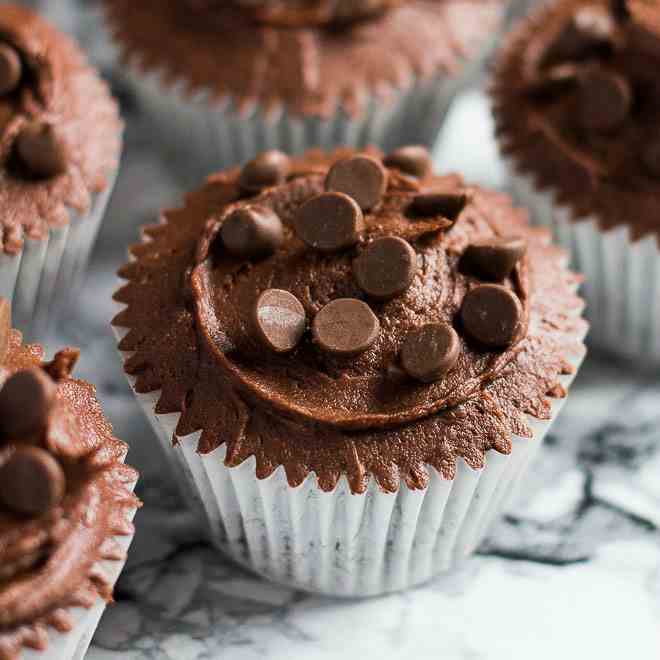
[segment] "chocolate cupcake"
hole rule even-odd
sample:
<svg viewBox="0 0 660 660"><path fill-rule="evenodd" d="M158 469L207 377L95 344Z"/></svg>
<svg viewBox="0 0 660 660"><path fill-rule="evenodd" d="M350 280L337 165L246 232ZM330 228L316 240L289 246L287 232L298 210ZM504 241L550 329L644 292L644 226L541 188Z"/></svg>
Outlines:
<svg viewBox="0 0 660 660"><path fill-rule="evenodd" d="M121 569L134 531L131 520L139 501L131 494L138 474L123 463L128 447L113 436L90 384L70 377L79 352L71 348L58 352L52 362L44 362L41 346L23 344L20 332L10 329L10 303L0 298L0 659L13 660L23 657L65 660L83 657Z"/></svg>
<svg viewBox="0 0 660 660"><path fill-rule="evenodd" d="M599 347L640 364L656 367L660 362L660 223L657 218L660 205L660 133L656 122L660 112L660 82L656 74L660 61L660 5L641 1L558 0L534 11L515 31L500 56L493 89L494 106L502 151L508 160L514 194L531 209L534 222L551 227L560 243L570 250L576 267L585 274L584 294L591 326L590 340Z"/></svg>
<svg viewBox="0 0 660 660"><path fill-rule="evenodd" d="M377 151L310 152L297 160L278 155L281 177L264 187L250 166L213 175L180 209L165 212L163 223L145 228L143 242L132 248L133 259L119 273L128 282L114 297L124 308L114 320L130 381L179 473L203 505L213 541L232 557L271 579L334 595L363 596L398 590L427 580L472 553L506 504L554 418L584 351L578 278L567 270L565 254L551 244L548 230L529 228L525 212L514 207L505 195L465 185L459 176L433 176L428 153L413 146L382 157Z"/></svg>
<svg viewBox="0 0 660 660"><path fill-rule="evenodd" d="M165 3L158 0L104 0L109 25L123 54L129 78L158 130L158 143L167 146L171 161L189 184L197 186L209 172L249 160L262 151L278 149L297 154L311 147L361 146L375 143L388 150L405 143L433 144L449 104L459 90L475 77L497 32L506 2L502 0L372 0L365 2L322 0L288 0L247 2L239 0L177 0Z"/></svg>
<svg viewBox="0 0 660 660"><path fill-rule="evenodd" d="M75 44L29 10L10 4L1 4L0 10L0 198L4 210L0 218L0 295L12 300L16 326L31 336L44 332L57 311L65 308L84 271L112 188L120 157L122 127L117 107L106 86L89 66Z"/></svg>

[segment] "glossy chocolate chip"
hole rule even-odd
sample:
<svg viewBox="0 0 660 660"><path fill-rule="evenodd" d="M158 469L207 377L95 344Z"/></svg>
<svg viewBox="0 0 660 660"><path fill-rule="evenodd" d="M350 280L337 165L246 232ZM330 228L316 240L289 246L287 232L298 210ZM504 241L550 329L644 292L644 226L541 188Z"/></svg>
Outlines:
<svg viewBox="0 0 660 660"><path fill-rule="evenodd" d="M419 145L411 145L397 149L386 156L383 162L388 167L397 169L404 174L418 178L423 179L431 172L432 166L432 161L431 156L427 148Z"/></svg>
<svg viewBox="0 0 660 660"><path fill-rule="evenodd" d="M274 253L282 244L284 237L282 222L275 212L269 208L258 206L246 206L234 210L224 219L220 232L223 244L228 251L235 256L243 258L258 258L268 256Z"/></svg>
<svg viewBox="0 0 660 660"><path fill-rule="evenodd" d="M0 392L0 434L13 438L30 435L41 431L46 427L49 414L55 401L57 387L53 380L41 369L36 367L31 369L17 372L7 380Z"/></svg>
<svg viewBox="0 0 660 660"><path fill-rule="evenodd" d="M653 177L660 179L660 139L656 138L648 141L642 148L641 156L643 164L648 174Z"/></svg>
<svg viewBox="0 0 660 660"><path fill-rule="evenodd" d="M332 252L353 246L358 241L359 233L363 227L363 214L358 204L346 194L334 192L327 192L310 199L299 208L294 219L294 226L297 236L310 247L323 252Z"/></svg>
<svg viewBox="0 0 660 660"><path fill-rule="evenodd" d="M518 237L495 237L473 242L465 251L464 258L468 267L478 276L485 279L500 281L509 276L518 262L525 254L527 247L525 239Z"/></svg>
<svg viewBox="0 0 660 660"><path fill-rule="evenodd" d="M359 257L353 261L353 273L356 280L361 289L370 296L379 300L387 300L402 294L410 287L415 275L417 264L417 259L415 251L407 241L398 237L383 237L375 240L368 245Z"/></svg>
<svg viewBox="0 0 660 660"><path fill-rule="evenodd" d="M65 144L52 124L35 122L25 125L16 138L16 151L21 162L30 174L37 178L51 178L63 174L67 169L67 150Z"/></svg>
<svg viewBox="0 0 660 660"><path fill-rule="evenodd" d="M377 318L366 303L356 299L343 298L332 301L319 311L313 322L312 329L314 339L322 350L329 353L342 356L356 355L365 351L375 342L380 330L380 324Z"/></svg>
<svg viewBox="0 0 660 660"><path fill-rule="evenodd" d="M11 306L8 300L0 297L0 363L4 362L7 356L11 330Z"/></svg>
<svg viewBox="0 0 660 660"><path fill-rule="evenodd" d="M512 291L500 285L492 284L484 284L472 289L464 298L461 310L461 318L466 332L474 339L489 347L496 348L504 348L509 346L518 338L523 322L523 309L519 299Z"/></svg>
<svg viewBox="0 0 660 660"><path fill-rule="evenodd" d="M387 189L387 171L380 162L368 156L360 155L338 161L330 169L327 175L325 185L327 191L344 193L355 200L362 210L367 211L376 206L381 200Z"/></svg>
<svg viewBox="0 0 660 660"><path fill-rule="evenodd" d="M239 180L239 185L248 192L256 193L266 188L279 185L285 181L291 169L290 158L285 154L276 150L270 150L262 153L244 166L241 172Z"/></svg>
<svg viewBox="0 0 660 660"><path fill-rule="evenodd" d="M541 66L545 67L568 61L576 61L583 60L613 47L616 39L616 25L612 17L606 8L591 4L578 9L563 26L555 39L546 50L541 59Z"/></svg>
<svg viewBox="0 0 660 660"><path fill-rule="evenodd" d="M14 513L29 516L39 516L46 513L62 501L66 488L66 480L64 472L57 460L45 450L36 447L19 446L0 469L0 503Z"/></svg>
<svg viewBox="0 0 660 660"><path fill-rule="evenodd" d="M304 308L298 299L288 291L277 289L270 289L265 291L259 296L254 309L254 322L259 340L268 348L278 353L285 353L293 350L299 343L306 329L306 316Z"/></svg>
<svg viewBox="0 0 660 660"><path fill-rule="evenodd" d="M18 52L10 45L6 43L0 43L0 95L6 95L16 90L20 83L23 74L21 58Z"/></svg>
<svg viewBox="0 0 660 660"><path fill-rule="evenodd" d="M408 335L402 347L400 357L403 368L411 377L425 383L435 382L441 379L453 368L457 361L460 353L460 340L454 329L446 323L431 323L412 330Z"/></svg>
<svg viewBox="0 0 660 660"><path fill-rule="evenodd" d="M579 81L579 68L572 64L563 64L555 66L544 71L533 80L529 82L528 91L529 94L540 99L551 99L566 92L575 88Z"/></svg>
<svg viewBox="0 0 660 660"><path fill-rule="evenodd" d="M580 77L579 88L579 103L581 124L587 131L597 133L609 133L620 127L629 115L632 104L632 90L626 79L615 73L598 70L593 70Z"/></svg>
<svg viewBox="0 0 660 660"><path fill-rule="evenodd" d="M459 193L430 192L432 193L422 193L415 196L412 202L411 209L416 216L426 217L441 216L448 219L454 223L467 205L467 194Z"/></svg>

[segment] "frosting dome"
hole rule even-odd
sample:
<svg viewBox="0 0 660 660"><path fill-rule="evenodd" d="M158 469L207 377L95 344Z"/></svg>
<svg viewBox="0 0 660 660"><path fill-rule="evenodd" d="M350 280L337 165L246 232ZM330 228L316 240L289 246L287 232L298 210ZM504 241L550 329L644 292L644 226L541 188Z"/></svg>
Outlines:
<svg viewBox="0 0 660 660"><path fill-rule="evenodd" d="M117 107L106 86L86 62L81 52L73 42L31 11L11 4L1 4L0 10L0 202L7 211L0 219L0 253L14 254L20 251L25 238L44 239L50 227L60 227L68 223L70 210L85 212L90 207L93 194L104 190L117 166L120 151L122 126Z"/></svg>
<svg viewBox="0 0 660 660"><path fill-rule="evenodd" d="M657 198L660 191L660 134L657 127L657 118L660 107L660 82L654 73L660 65L660 10L657 4L642 1L563 0L535 11L513 35L500 57L493 91L498 125L503 147L525 173L532 175L540 187L554 189L560 203L570 206L576 218L597 216L604 230L619 225L629 225L633 240L653 232L660 235Z"/></svg>
<svg viewBox="0 0 660 660"><path fill-rule="evenodd" d="M137 478L136 472L122 463L128 448L113 436L96 399L93 386L69 377L79 353L71 349L59 352L51 363L43 362L41 347L22 345L18 331L1 332L0 373L0 658L17 659L23 646L43 650L48 644L47 625L63 633L71 629L73 622L68 610L73 607L91 607L99 596L110 600L111 587L97 565L101 559L119 560L125 557L113 536L132 534L131 513L139 504L130 491ZM8 304L0 299L1 322L8 328Z"/></svg>
<svg viewBox="0 0 660 660"><path fill-rule="evenodd" d="M129 329L120 349L134 354L125 362L139 392L161 390L157 413L181 412L177 433L183 436L202 429L199 450L205 454L225 443L228 467L256 455L259 479L283 465L293 486L315 471L322 489L331 490L344 474L355 492L362 492L373 475L384 490L396 490L402 478L414 489L426 486L428 464L452 479L458 457L479 468L488 450L510 451L510 434L529 435L525 414L548 417L550 396L564 396L556 377L571 370L568 359L579 350L583 331L575 277L565 270L563 253L550 245L547 231L529 228L524 213L514 208L506 196L468 186L457 176L440 177L429 174L429 158L420 148L406 148L382 160L377 152L310 153L299 160L265 154L258 161L279 166L261 169L254 164L211 177L203 188L189 195L183 208L165 213L166 223L146 230L151 240L133 249L136 260L120 271L129 282L115 297L128 306L113 322Z"/></svg>

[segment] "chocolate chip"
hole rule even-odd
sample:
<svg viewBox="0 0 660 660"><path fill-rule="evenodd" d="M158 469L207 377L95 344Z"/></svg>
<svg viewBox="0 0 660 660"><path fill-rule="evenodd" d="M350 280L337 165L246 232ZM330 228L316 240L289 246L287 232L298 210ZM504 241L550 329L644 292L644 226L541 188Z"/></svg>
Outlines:
<svg viewBox="0 0 660 660"><path fill-rule="evenodd" d="M454 329L446 323L431 323L412 330L408 335L401 349L401 363L406 372L413 378L425 383L430 383L440 380L453 368L457 361L460 353L460 340Z"/></svg>
<svg viewBox="0 0 660 660"><path fill-rule="evenodd" d="M269 208L260 206L248 206L235 209L225 218L220 231L222 241L227 250L235 256L243 258L256 258L268 256L274 253L282 244L284 237L282 222L275 212Z"/></svg>
<svg viewBox="0 0 660 660"><path fill-rule="evenodd" d="M309 246L323 252L332 252L353 246L358 240L358 235L363 227L363 217L361 209L353 199L345 194L336 192L327 192L310 199L299 208L294 219L294 228L299 238Z"/></svg>
<svg viewBox="0 0 660 660"><path fill-rule="evenodd" d="M387 189L387 172L380 162L370 157L361 155L338 161L332 166L327 175L325 185L328 191L344 193L355 200L362 210L366 211L376 206L381 200Z"/></svg>
<svg viewBox="0 0 660 660"><path fill-rule="evenodd" d="M545 67L568 61L583 60L612 48L616 41L616 25L612 17L606 8L592 4L576 10L572 17L565 23L555 39L546 50L542 57L540 64Z"/></svg>
<svg viewBox="0 0 660 660"><path fill-rule="evenodd" d="M270 150L262 153L244 166L240 174L239 181L239 185L248 192L256 193L266 188L278 185L284 182L290 171L291 167L289 156L277 150Z"/></svg>
<svg viewBox="0 0 660 660"><path fill-rule="evenodd" d="M313 321L312 329L315 340L322 350L336 355L345 356L356 355L365 351L375 342L380 330L380 324L377 318L366 303L356 299L343 298L332 301L320 310Z"/></svg>
<svg viewBox="0 0 660 660"><path fill-rule="evenodd" d="M387 155L383 162L387 167L394 168L405 174L421 179L426 177L430 172L432 168L432 161L431 156L427 148L419 145L410 145L398 149Z"/></svg>
<svg viewBox="0 0 660 660"><path fill-rule="evenodd" d="M398 237L383 237L375 240L368 245L359 257L353 261L353 274L358 284L366 294L380 300L387 300L402 294L410 287L415 275L417 263L416 253L410 244L405 240Z"/></svg>
<svg viewBox="0 0 660 660"><path fill-rule="evenodd" d="M0 95L5 95L14 91L20 83L22 76L22 64L20 56L16 50L8 44L4 43L0 43Z"/></svg>
<svg viewBox="0 0 660 660"><path fill-rule="evenodd" d="M0 363L4 362L7 356L11 330L11 306L8 300L0 297Z"/></svg>
<svg viewBox="0 0 660 660"><path fill-rule="evenodd" d="M62 501L66 488L66 480L64 472L57 460L45 450L36 447L19 446L0 469L0 502L13 513L31 516L42 516Z"/></svg>
<svg viewBox="0 0 660 660"><path fill-rule="evenodd" d="M464 258L471 270L484 279L500 281L509 276L518 262L525 254L527 247L525 239L517 237L494 237L473 242L465 251Z"/></svg>
<svg viewBox="0 0 660 660"><path fill-rule="evenodd" d="M46 427L48 417L55 400L57 386L43 370L35 367L31 369L17 372L7 380L0 392L0 433L13 438L39 432Z"/></svg>
<svg viewBox="0 0 660 660"><path fill-rule="evenodd" d="M262 343L272 350L278 353L285 353L293 350L301 340L306 328L306 316L304 308L298 299L288 291L277 289L270 289L265 291L259 296L254 309L254 321L258 336Z"/></svg>
<svg viewBox="0 0 660 660"><path fill-rule="evenodd" d="M19 159L31 175L40 178L51 178L64 173L67 169L67 150L65 145L54 126L49 123L41 123L36 121L24 126L16 139L16 148Z"/></svg>
<svg viewBox="0 0 660 660"><path fill-rule="evenodd" d="M464 328L471 337L489 347L502 348L510 346L517 338L521 330L523 321L523 310L519 299L512 291L500 285L492 284L482 284L471 290L464 298L461 310L461 316Z"/></svg>
<svg viewBox="0 0 660 660"><path fill-rule="evenodd" d="M413 199L411 207L414 214L423 217L441 216L455 222L467 204L467 195L462 193L448 193L433 192L417 194Z"/></svg>
<svg viewBox="0 0 660 660"><path fill-rule="evenodd" d="M577 84L579 80L579 68L572 64L564 64L555 66L543 72L537 77L529 82L529 85L527 90L529 94L540 99L552 98L564 93L574 88Z"/></svg>
<svg viewBox="0 0 660 660"><path fill-rule="evenodd" d="M651 139L648 143L643 146L641 155L642 161L649 175L655 178L660 178L660 139Z"/></svg>
<svg viewBox="0 0 660 660"><path fill-rule="evenodd" d="M632 91L630 86L624 78L617 74L600 70L595 70L587 73L580 78L579 91L579 98L580 116L582 125L587 131L597 133L608 133L620 127L629 114L632 104Z"/></svg>

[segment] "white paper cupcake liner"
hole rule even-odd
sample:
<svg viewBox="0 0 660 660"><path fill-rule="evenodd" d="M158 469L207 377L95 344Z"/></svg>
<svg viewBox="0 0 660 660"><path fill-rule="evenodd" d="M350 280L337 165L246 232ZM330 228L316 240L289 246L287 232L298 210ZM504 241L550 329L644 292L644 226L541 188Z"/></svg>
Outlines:
<svg viewBox="0 0 660 660"><path fill-rule="evenodd" d="M572 211L567 207L560 205L552 191L539 191L532 177L520 174L512 161L507 161L511 193L518 202L530 210L532 222L552 229L556 241L570 253L572 269L583 274L586 279L580 293L587 303L586 316L590 323L589 341L593 346L642 366L653 368L660 365L660 251L656 237L651 235L633 242L628 226L622 226L606 231L602 230L596 216L575 221Z"/></svg>
<svg viewBox="0 0 660 660"><path fill-rule="evenodd" d="M368 101L359 119L353 119L342 110L330 119L293 117L283 110L277 117L268 117L258 108L247 116L240 116L232 100L220 104L210 91L190 96L183 82L171 86L161 73L135 73L130 69L126 74L128 83L135 91L139 104L149 118L150 128L159 136L158 141L177 175L187 185L197 184L212 172L246 162L261 152L276 148L294 156L316 146L328 150L342 146L360 148L374 144L387 152L403 144L421 144L431 147L435 141L451 103L458 93L467 86L475 73L476 65L460 78L419 81L406 91L398 93L386 102L375 97Z"/></svg>
<svg viewBox="0 0 660 660"><path fill-rule="evenodd" d="M254 457L231 469L224 465L226 450L224 446L205 456L196 452L201 431L182 438L175 447L172 442L180 414L156 415L154 406L161 393L135 394L156 433L186 500L207 520L211 542L237 562L271 580L301 589L341 597L364 597L405 589L425 582L459 563L475 551L497 518L511 503L527 469L566 399L552 401L552 420L528 419L534 438L514 437L510 455L488 452L484 469L473 470L460 458L455 479L445 480L431 467L428 489L414 492L402 481L397 494L383 492L372 479L365 494L353 495L344 476L330 494L320 490L312 473L300 487L290 488L282 466L265 480L256 479ZM567 390L573 379L573 375L559 378ZM584 355L573 360L577 371ZM115 328L118 341L126 332ZM132 388L135 379L128 377Z"/></svg>
<svg viewBox="0 0 660 660"><path fill-rule="evenodd" d="M83 660L107 605L104 599L99 596L91 609L75 608L68 610L74 621L74 627L69 633L61 633L51 628L48 629L49 645L43 652L24 648L19 656L21 660ZM96 565L95 570L99 570L107 579L109 584L114 587L125 565L125 560L117 561L103 560ZM132 535L113 537L116 542L123 551L127 552L133 539ZM136 512L132 510L126 520L132 521Z"/></svg>
<svg viewBox="0 0 660 660"><path fill-rule="evenodd" d="M114 176L104 191L94 196L89 211L83 215L69 209L69 225L49 230L49 235L43 240L25 239L22 251L16 255L0 254L0 297L12 300L13 325L22 331L27 341L43 338L68 308L82 282L88 261L102 221L114 184Z"/></svg>

